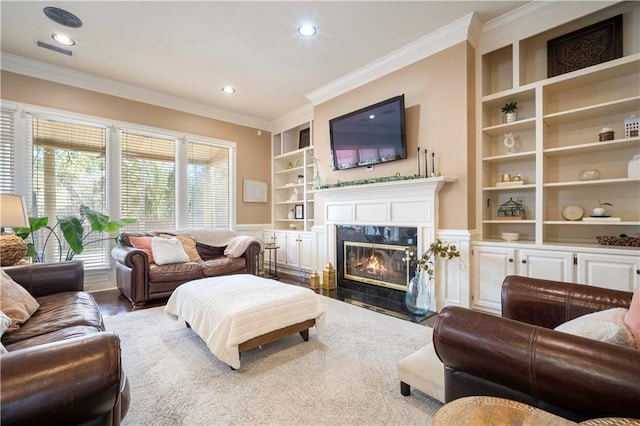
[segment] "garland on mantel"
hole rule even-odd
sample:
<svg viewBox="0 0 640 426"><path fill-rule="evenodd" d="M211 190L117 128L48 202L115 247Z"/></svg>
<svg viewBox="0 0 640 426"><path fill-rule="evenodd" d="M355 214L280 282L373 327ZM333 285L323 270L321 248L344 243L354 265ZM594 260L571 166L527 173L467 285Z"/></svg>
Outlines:
<svg viewBox="0 0 640 426"><path fill-rule="evenodd" d="M424 176L417 174L410 175L404 176L397 172L396 175L390 176L372 178L349 181L343 182L339 181L333 184L325 184L320 187L320 189L343 187L377 183L390 182L407 180L418 179L424 179Z"/></svg>

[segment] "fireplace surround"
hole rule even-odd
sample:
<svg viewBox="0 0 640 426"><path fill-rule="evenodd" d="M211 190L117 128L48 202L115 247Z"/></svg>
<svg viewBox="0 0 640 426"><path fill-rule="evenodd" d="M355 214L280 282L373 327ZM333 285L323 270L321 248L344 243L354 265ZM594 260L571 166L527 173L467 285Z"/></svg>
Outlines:
<svg viewBox="0 0 640 426"><path fill-rule="evenodd" d="M378 249L377 255L384 258L387 245L396 245L401 248L403 255L405 247L414 247L417 253L423 252L435 238L435 233L438 228L438 193L445 184L455 182L454 178L440 177L407 180L323 189L315 191L316 209L316 217L324 227L326 260L336 265L338 281L337 298L376 310L387 311L393 315L412 319L404 305L404 287L407 283L406 276L413 276L413 269L406 270L406 262L403 267L398 260L399 254L385 254L393 259L395 269L405 277L403 284L391 282L392 285L382 285L378 282L366 282L367 278L379 281L374 277L365 277L361 280L344 279L345 267L340 251L344 252L344 242L339 231L346 229L356 236L352 241L362 243L375 243L384 247ZM431 310L435 312L437 308L433 300ZM352 265L359 265L359 261Z"/></svg>

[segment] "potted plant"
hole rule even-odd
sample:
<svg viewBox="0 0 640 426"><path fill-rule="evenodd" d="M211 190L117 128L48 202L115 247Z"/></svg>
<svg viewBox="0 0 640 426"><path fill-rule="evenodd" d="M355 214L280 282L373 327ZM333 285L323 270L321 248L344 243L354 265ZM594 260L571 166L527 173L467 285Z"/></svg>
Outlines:
<svg viewBox="0 0 640 426"><path fill-rule="evenodd" d="M72 260L75 255L83 252L86 245L109 239L108 237L90 241L86 239L94 232L112 233L129 224L135 223L138 219L126 218L116 221L110 221L108 216L93 210L86 206L81 205L79 210L80 216L57 217L57 222L52 226L48 225L49 217L29 218L29 228L14 228L15 233L25 240L31 235L42 229L48 230L40 254L36 250L33 242L27 242L27 256L31 256L35 262L45 262L46 245L52 238L58 243L58 261L63 261L63 237L68 247L64 260L67 261ZM89 222L91 228L87 233L84 227L85 222Z"/></svg>
<svg viewBox="0 0 640 426"><path fill-rule="evenodd" d="M507 103L502 107L501 108L501 112L505 115L506 123L510 123L516 121L517 119L517 112L516 112L518 108L517 103L516 101L512 101L508 103Z"/></svg>
<svg viewBox="0 0 640 426"><path fill-rule="evenodd" d="M297 183L299 184L303 184L304 182L304 175L300 174L298 175L297 176Z"/></svg>
<svg viewBox="0 0 640 426"><path fill-rule="evenodd" d="M412 265L416 265L415 275L408 284L405 297L405 305L410 313L417 316L425 316L429 310L431 303L431 297L430 284L434 277L435 269L435 259L438 258L449 260L460 257L460 253L456 246L437 239L435 242L431 243L427 251L425 251L421 257L413 257L414 253L409 249L404 250L406 254L404 259ZM428 283L423 279L422 272L426 272L428 279Z"/></svg>

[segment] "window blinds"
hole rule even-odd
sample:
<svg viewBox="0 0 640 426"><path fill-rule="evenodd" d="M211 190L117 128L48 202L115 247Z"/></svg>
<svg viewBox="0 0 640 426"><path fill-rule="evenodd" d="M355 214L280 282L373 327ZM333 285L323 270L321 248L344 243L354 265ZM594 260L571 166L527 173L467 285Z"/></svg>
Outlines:
<svg viewBox="0 0 640 426"><path fill-rule="evenodd" d="M175 211L175 195L176 181L175 148L176 140L127 131L122 131L122 178L121 217L130 217L139 219L136 223L126 228L130 230L176 230Z"/></svg>
<svg viewBox="0 0 640 426"><path fill-rule="evenodd" d="M15 123L14 118L15 110L7 108L0 108L0 193L9 194L15 193L15 166L14 155Z"/></svg>
<svg viewBox="0 0 640 426"><path fill-rule="evenodd" d="M94 210L106 214L106 152L107 130L102 126L87 125L36 116L32 118L31 134L32 138L32 182L31 217L49 217L49 226L53 227L59 217L71 216L80 217L80 206L85 205ZM85 222L85 235L90 235L84 242L84 252L74 258L84 260L85 269L105 268L109 265L108 245L102 233L90 233L90 224ZM69 250L63 238L59 247L55 239L51 238L46 242L48 231L43 231L34 236L36 251L40 254L45 247L44 261L64 260Z"/></svg>
<svg viewBox="0 0 640 426"><path fill-rule="evenodd" d="M188 205L187 227L191 229L202 228L221 227L228 228L230 224L230 152L229 148L191 141L187 141L187 158L188 165L187 169Z"/></svg>

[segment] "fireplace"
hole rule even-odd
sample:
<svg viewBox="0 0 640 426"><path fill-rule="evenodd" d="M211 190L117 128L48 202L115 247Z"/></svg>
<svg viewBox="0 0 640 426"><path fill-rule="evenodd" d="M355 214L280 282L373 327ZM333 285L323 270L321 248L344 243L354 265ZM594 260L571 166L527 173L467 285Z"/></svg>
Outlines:
<svg viewBox="0 0 640 426"><path fill-rule="evenodd" d="M404 301L407 276L412 277L414 272L412 267L401 261L406 247L415 249L416 253L421 252L435 239L435 233L438 228L438 193L445 184L455 182L455 179L444 177L392 181L372 184L354 185L317 190L314 197L317 224L324 224L323 232L326 258L319 261L320 266L330 262L336 267L337 297L349 302L406 319L414 320L405 308ZM390 267L396 278L372 276L354 272L359 266L359 261L345 267L345 241L359 243L348 247L347 254L352 250L374 253L377 261L386 257L392 261ZM354 259L366 255L354 251ZM435 298L432 302L432 310L437 310Z"/></svg>
<svg viewBox="0 0 640 426"><path fill-rule="evenodd" d="M350 302L387 311L393 315L405 317L408 313L404 306L405 291L409 279L416 269L405 260L406 249L416 250L417 227L384 226L336 225L336 248L337 280L339 297Z"/></svg>

